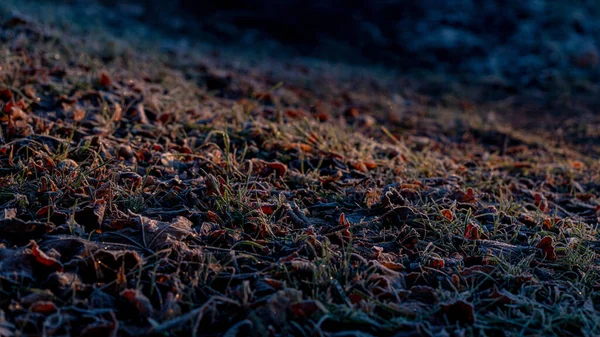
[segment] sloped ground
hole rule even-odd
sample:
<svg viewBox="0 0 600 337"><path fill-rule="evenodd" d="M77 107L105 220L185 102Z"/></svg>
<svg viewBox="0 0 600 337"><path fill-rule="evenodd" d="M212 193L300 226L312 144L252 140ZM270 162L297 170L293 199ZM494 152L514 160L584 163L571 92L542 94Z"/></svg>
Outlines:
<svg viewBox="0 0 600 337"><path fill-rule="evenodd" d="M234 62L220 55L179 52L150 53L67 31L51 30L34 20L15 16L5 19L0 30L2 60L0 78L1 119L0 176L0 336L190 336L419 336L600 335L597 228L599 211L598 119L576 107L540 117L524 95L494 102L476 102L456 96L426 96L416 93L414 79L395 85L368 72L309 61ZM568 107L569 99L554 99Z"/></svg>

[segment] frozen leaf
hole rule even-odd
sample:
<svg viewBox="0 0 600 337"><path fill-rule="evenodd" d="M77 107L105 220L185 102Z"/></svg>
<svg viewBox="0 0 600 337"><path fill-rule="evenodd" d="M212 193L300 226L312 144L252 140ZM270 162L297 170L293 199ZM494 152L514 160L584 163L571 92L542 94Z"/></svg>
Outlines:
<svg viewBox="0 0 600 337"><path fill-rule="evenodd" d="M139 290L129 289L121 291L120 296L123 298L130 304L136 308L138 313L142 317L147 318L151 316L154 310L152 305L149 299L143 294Z"/></svg>
<svg viewBox="0 0 600 337"><path fill-rule="evenodd" d="M291 304L290 309L293 315L302 318L306 318L310 317L314 313L318 311L325 311L324 307L319 301L315 300L307 300L298 302Z"/></svg>
<svg viewBox="0 0 600 337"><path fill-rule="evenodd" d="M44 265L61 272L63 271L63 267L61 263L57 260L54 258L50 257L43 252L39 247L35 241L31 241L32 245L32 255L35 257L36 261L43 265Z"/></svg>
<svg viewBox="0 0 600 337"><path fill-rule="evenodd" d="M475 321L474 309L473 305L463 300L456 300L448 303L444 303L440 305L442 312L448 320L452 323L458 323L462 325L472 325Z"/></svg>
<svg viewBox="0 0 600 337"><path fill-rule="evenodd" d="M75 219L77 223L89 229L98 229L102 223L104 216L106 208L106 202L102 199L98 199L100 200L96 200L95 204L87 206L82 209L80 209L75 212Z"/></svg>
<svg viewBox="0 0 600 337"><path fill-rule="evenodd" d="M465 228L464 236L466 239L473 240L488 239L488 236L484 233L483 232L479 225L471 222L469 222Z"/></svg>
<svg viewBox="0 0 600 337"><path fill-rule="evenodd" d="M454 217L452 211L448 209L445 209L441 211L442 216L443 216L449 220L452 221Z"/></svg>
<svg viewBox="0 0 600 337"><path fill-rule="evenodd" d="M551 261L556 261L557 257L555 250L554 240L551 236L547 236L543 238L540 241L536 246L536 248L540 249L544 255L545 258Z"/></svg>

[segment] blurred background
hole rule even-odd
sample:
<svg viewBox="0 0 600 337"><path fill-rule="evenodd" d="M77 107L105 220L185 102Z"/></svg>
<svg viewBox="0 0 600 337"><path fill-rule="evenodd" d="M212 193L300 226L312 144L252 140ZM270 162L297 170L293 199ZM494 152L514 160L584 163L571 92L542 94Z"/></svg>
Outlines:
<svg viewBox="0 0 600 337"><path fill-rule="evenodd" d="M597 81L599 77L600 2L593 0L377 0L370 1L358 0L168 0L61 0L64 2L88 8L95 2L126 15L132 20L141 20L176 34L201 37L214 43L241 44L259 47L269 40L279 43L287 50L298 54L358 63L375 63L407 70L420 69L451 72L479 76L495 76L518 82L519 85L550 85L556 82L578 79Z"/></svg>
<svg viewBox="0 0 600 337"><path fill-rule="evenodd" d="M136 23L142 23L169 35L209 43L216 46L236 46L244 50L317 58L362 65L380 65L407 73L432 73L466 80L487 81L510 91L526 88L555 89L572 92L585 91L597 85L600 78L600 1L592 0L291 0L56 0L49 1L38 0L38 3L67 6L77 13L73 18L88 22L101 19L105 25L120 31L131 31Z"/></svg>

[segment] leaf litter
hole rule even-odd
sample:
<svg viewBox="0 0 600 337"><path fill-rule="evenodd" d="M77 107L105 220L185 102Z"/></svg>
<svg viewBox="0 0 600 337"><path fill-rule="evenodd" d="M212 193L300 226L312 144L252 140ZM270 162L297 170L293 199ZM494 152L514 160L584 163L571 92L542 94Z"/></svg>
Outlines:
<svg viewBox="0 0 600 337"><path fill-rule="evenodd" d="M511 335L541 333L558 336L600 333L600 327L593 318L598 315L598 235L600 167L573 142L555 143L551 129L534 135L481 113L466 115L456 107L431 104L437 99L401 90L410 105L392 103L399 94L383 85L289 71L275 75L256 69L239 69L216 56L203 59L187 55L167 59L127 51L105 60L92 41L76 52L77 36L59 36L60 44L49 43L43 28L33 21L11 18L0 28L4 58L0 75L1 124L0 159L0 201L3 210L0 226L0 336L78 335L83 336L187 335L203 336L372 335Z"/></svg>

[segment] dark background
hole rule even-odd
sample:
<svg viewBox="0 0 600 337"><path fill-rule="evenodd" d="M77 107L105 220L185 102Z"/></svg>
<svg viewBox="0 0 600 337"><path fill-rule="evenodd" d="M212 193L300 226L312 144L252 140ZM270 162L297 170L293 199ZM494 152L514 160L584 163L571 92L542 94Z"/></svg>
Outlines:
<svg viewBox="0 0 600 337"><path fill-rule="evenodd" d="M428 71L455 74L467 77L492 77L521 86L558 86L581 81L597 82L599 78L600 5L598 1L572 0L364 0L217 0L213 1L189 0L62 0L66 2L84 6L98 1L111 11L119 11L129 16L128 20L120 19L114 24L126 26L129 20L143 21L174 35L195 38L218 44L239 45L260 50L267 41L274 41L296 54L363 64L381 64L406 71Z"/></svg>

